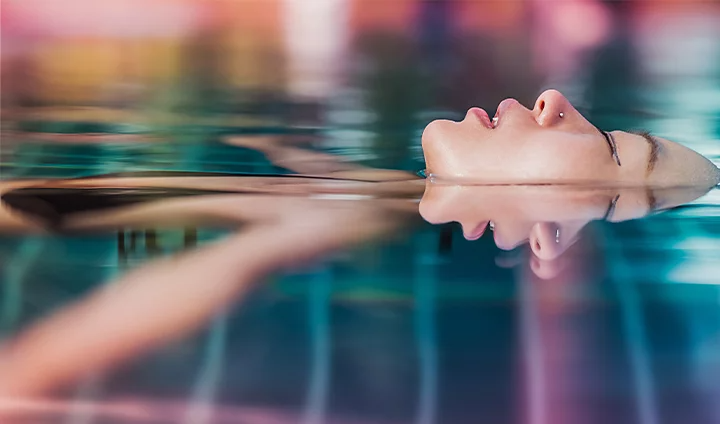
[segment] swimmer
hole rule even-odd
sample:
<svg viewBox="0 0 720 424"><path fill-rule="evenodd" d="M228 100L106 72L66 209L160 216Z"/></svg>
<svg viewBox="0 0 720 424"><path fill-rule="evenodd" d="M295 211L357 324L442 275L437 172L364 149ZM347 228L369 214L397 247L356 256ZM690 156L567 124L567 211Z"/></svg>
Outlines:
<svg viewBox="0 0 720 424"><path fill-rule="evenodd" d="M659 187L677 186L712 187L720 182L720 170L706 158L685 146L651 134L620 131L608 131L596 127L581 115L559 91L547 90L538 97L533 108L528 109L512 98L500 103L493 119L481 108L471 108L462 121L435 120L424 129L422 142L428 175L457 182L527 184L563 184L567 183Z"/></svg>
<svg viewBox="0 0 720 424"><path fill-rule="evenodd" d="M527 185L503 186L445 184L414 179L411 174L363 167L341 162L334 156L305 150L293 143L255 137L227 137L224 142L260 150L274 163L298 173L313 173L315 178L200 176L112 176L54 181L6 181L0 184L4 204L0 211L0 230L13 232L110 230L166 224L177 225L224 222L240 224L237 232L220 241L174 257L159 258L125 274L78 301L34 324L0 348L0 396L21 397L41 396L73 383L90 373L104 373L203 327L217 312L242 299L269 274L283 268L311 262L344 248L392 234L418 212L415 200L426 188L419 210L430 223L459 222L467 239L476 239L491 226L497 245L507 250L530 241L532 273L543 279L555 278L564 266L559 262L575 244L583 227L592 220L623 221L690 201L710 189L716 168L700 155L663 139L653 166L645 180L633 180L633 168L644 160L633 156L651 143L628 133L613 132L616 149L584 119L557 92L550 92L538 109L541 113L559 103L566 105L558 119L569 119L553 129L545 120L522 120L522 107L511 101L494 129L484 125L486 116L472 112L461 124L438 120L430 124L423 140L429 170L434 175L520 182ZM45 214L33 209L38 203L14 203L12 197L27 189L86 191L109 187L127 190L142 189L192 190L195 195L156 199L115 207L65 212L53 228L46 225ZM513 154L513 149L493 149L526 174L508 168L508 175L481 153L471 156L474 148L487 149L486 144L465 145L488 130L487 139L507 134L507 146L525 146ZM673 183L703 187L696 189L647 189L642 185L674 182L672 178L663 180L660 174L673 171L673 167L694 170L693 176ZM587 167L594 166L608 184L634 186L592 188L563 185L549 186L531 185L544 180L562 183L593 180ZM328 199L328 194L358 193L357 200ZM541 141L558 156L549 155L531 141ZM563 171L536 163L545 157ZM156 302L172 290L173 302ZM675 153L694 165L675 160ZM488 166L472 165L473 157ZM127 305L134 305L133 314L127 316ZM613 172L607 160L622 170ZM526 133L527 141L516 138Z"/></svg>

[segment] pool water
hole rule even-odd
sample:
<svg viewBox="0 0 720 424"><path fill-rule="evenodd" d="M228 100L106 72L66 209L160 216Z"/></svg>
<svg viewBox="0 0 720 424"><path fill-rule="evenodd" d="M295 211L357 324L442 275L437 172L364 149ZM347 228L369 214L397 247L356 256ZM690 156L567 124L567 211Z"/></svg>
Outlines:
<svg viewBox="0 0 720 424"><path fill-rule="evenodd" d="M152 209L153 194L137 202L114 191L113 201L139 207L135 216L106 206L84 216L88 227L54 228L26 211L4 207L0 229L0 330L5 343L0 354L0 416L3 422L370 423L720 423L720 187L680 207L621 222L588 221L548 274L540 271L527 242L508 250L499 249L489 228L479 240L467 241L459 224L427 224L416 211L423 190L375 198L321 179L332 191L317 194L283 181L295 171L261 151L222 142L225 135L308 138L304 150L338 157L339 162L414 173L423 168L419 136L425 123L437 117L459 118L467 106L478 104L491 110L506 95L528 101L549 85L560 89L600 128L642 128L686 144L720 164L720 10L703 2L689 6L607 6L615 34L575 55L540 55L530 41L545 25L534 21L527 33L491 29L474 31L449 7L407 1L417 6L411 31L380 25L392 11L380 8L377 28L370 24L347 51L342 81L308 97L279 89L284 97L261 93L228 107L208 93L180 122L157 124L140 116L96 119L72 109L62 119L49 113L7 119L16 130L3 137L2 184L150 171L193 172L181 185L195 188L211 173L222 175L221 194L167 197L167 208ZM269 211L293 211L277 230L258 230L247 222L261 219L267 201ZM259 196L242 190L265 179L288 193ZM507 48L507 56L472 45L484 39ZM202 211L188 219L175 218L175 207ZM531 66L524 55L547 57L550 64Z"/></svg>

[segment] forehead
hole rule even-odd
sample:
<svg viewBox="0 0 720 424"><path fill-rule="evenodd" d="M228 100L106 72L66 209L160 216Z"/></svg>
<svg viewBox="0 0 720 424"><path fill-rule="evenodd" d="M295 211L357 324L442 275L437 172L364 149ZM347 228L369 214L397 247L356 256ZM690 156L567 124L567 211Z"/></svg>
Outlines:
<svg viewBox="0 0 720 424"><path fill-rule="evenodd" d="M649 184L660 186L695 186L710 187L718 183L720 172L715 165L706 158L688 147L661 137L656 137L660 147L657 162L653 171L648 180Z"/></svg>

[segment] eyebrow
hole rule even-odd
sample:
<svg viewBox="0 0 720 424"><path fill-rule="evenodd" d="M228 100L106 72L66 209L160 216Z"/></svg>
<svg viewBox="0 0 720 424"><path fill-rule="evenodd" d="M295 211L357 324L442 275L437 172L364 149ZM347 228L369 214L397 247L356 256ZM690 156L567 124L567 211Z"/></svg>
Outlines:
<svg viewBox="0 0 720 424"><path fill-rule="evenodd" d="M647 201L648 209L648 214L653 212L657 210L658 208L658 202L653 189L648 187L645 191Z"/></svg>
<svg viewBox="0 0 720 424"><path fill-rule="evenodd" d="M646 172L647 177L653 170L657 163L661 146L659 140L647 131L639 131L635 132L631 132L631 133L642 137L648 144L650 149L648 157Z"/></svg>

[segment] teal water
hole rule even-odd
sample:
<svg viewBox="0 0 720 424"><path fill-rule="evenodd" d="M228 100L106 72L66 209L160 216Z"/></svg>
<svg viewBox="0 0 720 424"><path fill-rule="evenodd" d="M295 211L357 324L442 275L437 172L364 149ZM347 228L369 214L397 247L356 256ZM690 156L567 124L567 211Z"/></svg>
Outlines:
<svg viewBox="0 0 720 424"><path fill-rule="evenodd" d="M207 267L194 253L207 251L249 231L243 223L212 225L221 212L200 224L165 222L165 215L80 231L3 228L0 237L0 327L5 343L24 339L27 357L0 356L0 370L29 382L25 390L51 393L57 403L4 403L0 412L21 422L364 423L719 423L720 331L720 189L716 188L686 205L622 223L589 222L552 277L543 279L533 271L532 254L525 244L507 252L497 248L490 230L477 241L465 241L459 225L428 225L410 207L396 227L382 229L382 236L345 244L260 276L246 289L210 303L202 318L192 319L194 307L220 288L222 275L240 280L253 248L216 251L238 259ZM477 64L478 51L464 51L450 20L428 6L422 27L411 37L383 33L356 47L356 54L375 66L364 67L324 99L310 105L290 96L237 106L238 113L261 119L257 125L218 127L187 123L170 127L139 126L135 123L33 120L15 122L18 131L2 150L2 183L27 179L70 178L122 172L165 171L211 172L248 176L293 173L255 149L224 145L219 137L232 134L311 137L308 150L335 155L350 163L415 172L423 167L418 134L434 117L457 117L471 104L492 109L503 95L528 100L550 85L562 89L590 120L603 128L641 128L686 144L720 164L720 45L713 29L680 31L649 46L633 36L622 10L612 16L624 31L584 54L569 76L505 75L497 62ZM123 278L169 258L177 264L136 284L139 296L164 313L154 317L135 303L123 304ZM105 313L81 306L98 295L118 302L109 334L76 332L95 319L102 325ZM38 134L105 134L109 139L87 144L29 141ZM303 196L321 211L344 207L357 194L348 192L329 199ZM198 96L193 112L206 117L227 104ZM324 235L320 231L295 239L287 229L288 243L275 234L276 249ZM35 328L47 328L59 337L34 347ZM342 226L369 230L376 221L366 217ZM175 331L153 327L177 311ZM76 321L56 319L79 305L81 313ZM313 219L299 212L295 227L308 229ZM165 274L177 279L178 290L159 284ZM112 142L112 135L138 134L138 140ZM481 82L468 83L457 75L484 75ZM187 287L201 287L194 297L183 297ZM144 142L143 136L159 134L163 141ZM154 330L148 340L143 339L143 327ZM513 56L527 48L520 39ZM397 198L419 200L422 192ZM660 54L678 50L678 60ZM518 68L527 63L510 55ZM704 18L717 24L719 14ZM219 112L233 113L231 104Z"/></svg>

